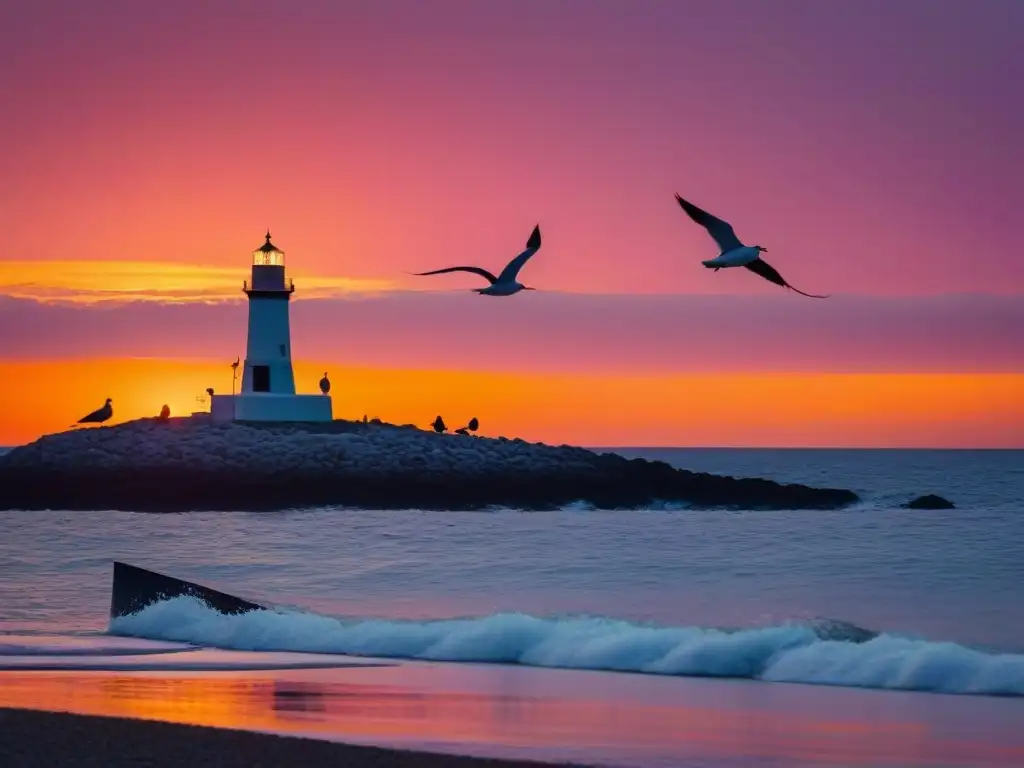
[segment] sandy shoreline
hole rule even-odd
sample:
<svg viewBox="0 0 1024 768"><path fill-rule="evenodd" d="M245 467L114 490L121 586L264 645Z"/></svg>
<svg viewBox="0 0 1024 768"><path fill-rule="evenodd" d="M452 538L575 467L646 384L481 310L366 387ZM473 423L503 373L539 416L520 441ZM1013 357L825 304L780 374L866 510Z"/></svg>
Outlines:
<svg viewBox="0 0 1024 768"><path fill-rule="evenodd" d="M244 731L153 721L30 710L0 708L0 765L24 768L59 766L66 767L81 766L115 768L122 766L216 766L220 768L252 768L256 766L315 766L342 765L354 768L537 768L551 763L464 757L355 745L304 738L277 736Z"/></svg>

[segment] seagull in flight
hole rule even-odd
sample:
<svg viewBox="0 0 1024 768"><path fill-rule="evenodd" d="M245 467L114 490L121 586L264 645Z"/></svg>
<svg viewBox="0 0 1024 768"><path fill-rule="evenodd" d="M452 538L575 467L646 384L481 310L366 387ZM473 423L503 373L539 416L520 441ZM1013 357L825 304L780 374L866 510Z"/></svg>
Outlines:
<svg viewBox="0 0 1024 768"><path fill-rule="evenodd" d="M538 224L533 230L526 244L526 249L512 260L497 277L489 271L480 267L470 266L456 266L423 273L413 273L419 276L424 276L461 271L473 273L482 276L491 284L487 287L473 290L481 295L500 296L510 296L522 290L536 290L517 282L518 274L525 264L539 249L541 245L541 234Z"/></svg>
<svg viewBox="0 0 1024 768"><path fill-rule="evenodd" d="M768 250L760 245L746 246L738 239L731 225L696 206L676 194L677 201L690 218L704 228L720 248L721 253L713 259L701 261L703 265L716 271L722 268L737 267L744 267L772 283L784 287L811 298L828 298L828 296L805 293L789 284L776 269L759 257L761 253Z"/></svg>

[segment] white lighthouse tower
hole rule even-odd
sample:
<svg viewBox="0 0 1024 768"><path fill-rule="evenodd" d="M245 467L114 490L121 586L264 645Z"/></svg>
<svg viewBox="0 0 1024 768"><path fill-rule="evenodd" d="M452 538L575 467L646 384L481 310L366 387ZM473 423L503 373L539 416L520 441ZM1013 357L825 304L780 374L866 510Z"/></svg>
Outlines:
<svg viewBox="0 0 1024 768"><path fill-rule="evenodd" d="M295 395L295 388L291 357L289 314L290 299L294 289L294 283L285 279L285 253L272 244L269 229L265 243L254 252L250 283L243 283L243 289L249 299L247 349L242 380L242 393L267 393Z"/></svg>
<svg viewBox="0 0 1024 768"><path fill-rule="evenodd" d="M243 283L243 290L248 298L248 323L247 344L240 395L213 395L210 413L214 421L294 421L311 422L330 421L333 417L331 397L327 395L296 395L292 359L289 316L290 300L295 289L293 282L285 277L285 254L271 242L271 235L268 229L264 244L252 253L251 280Z"/></svg>

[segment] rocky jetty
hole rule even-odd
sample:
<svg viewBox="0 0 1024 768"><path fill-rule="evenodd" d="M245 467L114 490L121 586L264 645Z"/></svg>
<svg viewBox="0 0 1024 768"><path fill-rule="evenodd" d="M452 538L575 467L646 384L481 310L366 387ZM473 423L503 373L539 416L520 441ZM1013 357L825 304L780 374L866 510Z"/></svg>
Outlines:
<svg viewBox="0 0 1024 768"><path fill-rule="evenodd" d="M235 510L272 510L331 505L381 509L410 508L462 510L504 506L531 510L551 509L579 502L599 508L633 508L674 503L699 508L772 509L837 509L859 501L854 492L677 470L662 462L634 459L567 446L552 446L513 439L434 434L413 427L341 421L324 424L214 424L200 417L164 420L143 419L109 427L76 430L50 435L0 456L0 509L113 509L143 511Z"/></svg>

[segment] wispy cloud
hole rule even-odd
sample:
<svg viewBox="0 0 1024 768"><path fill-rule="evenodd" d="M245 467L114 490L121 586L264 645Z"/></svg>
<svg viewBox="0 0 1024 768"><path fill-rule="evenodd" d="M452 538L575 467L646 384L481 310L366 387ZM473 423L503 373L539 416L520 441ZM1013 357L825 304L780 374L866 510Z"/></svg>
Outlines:
<svg viewBox="0 0 1024 768"><path fill-rule="evenodd" d="M83 304L145 302L182 303L213 302L237 299L240 295L243 270L233 267L145 261L112 260L108 261L4 261L4 269L0 271L0 294L47 303ZM294 273L296 282L301 286L304 296L311 298L337 297L355 293L373 293L394 287L390 281L304 274L301 270Z"/></svg>
<svg viewBox="0 0 1024 768"><path fill-rule="evenodd" d="M385 368L639 374L681 372L1024 372L1024 303L1019 298L970 295L903 297L838 296L821 303L783 292L771 297L679 295L591 295L539 292L510 299L492 299L465 292L350 292L345 298L297 299L291 308L293 345L297 358ZM247 317L243 297L230 301L182 305L151 301L56 304L0 297L0 326L11 331L0 334L0 357L25 359L141 356L231 358L244 353Z"/></svg>

